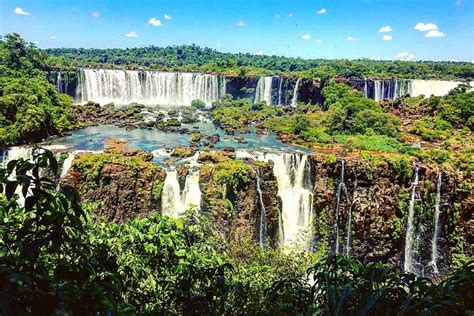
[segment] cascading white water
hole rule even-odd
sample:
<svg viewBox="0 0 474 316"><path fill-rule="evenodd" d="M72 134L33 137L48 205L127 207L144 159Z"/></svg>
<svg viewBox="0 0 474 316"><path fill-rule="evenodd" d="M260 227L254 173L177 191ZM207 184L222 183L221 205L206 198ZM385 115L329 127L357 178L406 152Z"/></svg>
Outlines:
<svg viewBox="0 0 474 316"><path fill-rule="evenodd" d="M185 179L184 189L181 191L179 183L177 171L174 169L171 170L167 170L162 195L162 206L163 214L173 217L177 217L193 205L199 209L201 202L201 193L199 185L199 171L189 171L189 172Z"/></svg>
<svg viewBox="0 0 474 316"><path fill-rule="evenodd" d="M432 95L437 96L442 96L447 94L453 89L463 82L457 81L453 81L431 80L411 80L411 95L414 96L425 95L423 96L428 97Z"/></svg>
<svg viewBox="0 0 474 316"><path fill-rule="evenodd" d="M60 176L61 178L67 175L68 172L72 165L73 161L75 157L75 152L70 152L67 157L64 161L62 167Z"/></svg>
<svg viewBox="0 0 474 316"><path fill-rule="evenodd" d="M278 105L283 105L283 94L282 96L283 90L283 81L284 81L283 77L279 77L279 81L278 96Z"/></svg>
<svg viewBox="0 0 474 316"><path fill-rule="evenodd" d="M254 172L256 179L256 187L258 196L257 197L259 203L260 209L259 241L260 246L263 247L265 246L267 226L266 221L266 211L263 199L263 196L261 188L261 181L259 173L255 170Z"/></svg>
<svg viewBox="0 0 474 316"><path fill-rule="evenodd" d="M415 233L414 220L414 213L415 205L416 193L419 183L419 165L417 164L415 168L415 176L414 180L412 184L412 191L409 206L409 212L407 222L406 234L405 243L404 266L404 271L413 273L417 274L418 271L415 256L417 252L416 245L416 239L418 238Z"/></svg>
<svg viewBox="0 0 474 316"><path fill-rule="evenodd" d="M282 201L282 207L279 225L280 227L279 237L280 243L283 246L299 243L309 245L312 235L310 227L313 215L313 194L311 184L308 180L310 178L311 170L307 155L294 153L251 153L239 150L236 154L236 158L250 158L266 162L273 161L273 171L277 179L278 189L278 195Z"/></svg>
<svg viewBox="0 0 474 316"><path fill-rule="evenodd" d="M381 80L364 79L364 86L363 90L364 96L379 101L384 99L393 100L403 96L409 95L413 97L423 95L426 97L433 95L438 96L446 95L450 91L463 82L457 81L429 80L409 79L379 79Z"/></svg>
<svg viewBox="0 0 474 316"><path fill-rule="evenodd" d="M263 76L265 77L260 77L257 83L257 85L255 95L255 102L258 102L265 101L267 105L272 105L272 88L273 76Z"/></svg>
<svg viewBox="0 0 474 316"><path fill-rule="evenodd" d="M335 214L334 225L334 229L336 233L335 248L335 253L339 255L339 225L338 227L339 220L339 216L341 197L342 190L344 186L345 163L344 159L341 159L341 172L340 181L338 185L337 193L336 198L336 205Z"/></svg>
<svg viewBox="0 0 474 316"><path fill-rule="evenodd" d="M295 84L291 104L292 107L297 107L298 95L299 88L300 82L300 80L302 79L298 78Z"/></svg>
<svg viewBox="0 0 474 316"><path fill-rule="evenodd" d="M98 69L82 69L79 77L78 94L80 102L94 101L103 104L113 102L119 104L128 104L134 102L150 105L190 105L193 100L199 99L210 105L215 101L219 101L225 93L225 79L216 75L195 73L124 70Z"/></svg>
<svg viewBox="0 0 474 316"><path fill-rule="evenodd" d="M435 203L434 222L434 230L432 240L432 249L431 260L430 264L433 268L433 272L436 274L440 273L437 266L438 254L438 249L437 245L439 234L439 222L440 212L441 198L442 176L442 172L440 172L438 176L437 186L437 190Z"/></svg>

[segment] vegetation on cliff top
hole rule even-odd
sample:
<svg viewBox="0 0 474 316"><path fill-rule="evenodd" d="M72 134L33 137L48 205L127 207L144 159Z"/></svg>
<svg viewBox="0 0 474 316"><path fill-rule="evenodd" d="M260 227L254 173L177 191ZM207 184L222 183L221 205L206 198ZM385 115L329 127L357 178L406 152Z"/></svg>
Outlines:
<svg viewBox="0 0 474 316"><path fill-rule="evenodd" d="M280 56L260 56L240 53L234 54L221 52L208 48L204 48L194 45L183 45L179 46L159 47L153 46L136 48L118 49L55 48L46 50L49 56L48 63L51 67L63 68L88 67L112 68L123 67L133 69L143 68L180 71L196 71L212 73L221 73L233 76L253 76L284 73L290 76L296 76L330 78L337 76L351 77L402 78L420 78L424 79L437 78L450 79L455 78L474 79L474 65L467 63L441 62L380 61L368 60L332 60L293 58Z"/></svg>
<svg viewBox="0 0 474 316"><path fill-rule="evenodd" d="M42 140L48 136L60 133L71 128L73 119L70 110L72 103L72 98L68 95L57 92L56 88L47 81L44 71L47 67L45 63L47 56L33 45L27 43L17 34L9 34L0 40L0 149L12 145Z"/></svg>

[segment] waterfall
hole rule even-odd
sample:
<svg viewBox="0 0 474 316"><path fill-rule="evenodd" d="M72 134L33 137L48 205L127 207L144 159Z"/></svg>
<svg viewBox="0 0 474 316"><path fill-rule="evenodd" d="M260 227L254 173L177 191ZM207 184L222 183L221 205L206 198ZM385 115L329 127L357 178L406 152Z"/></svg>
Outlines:
<svg viewBox="0 0 474 316"><path fill-rule="evenodd" d="M438 252L437 243L439 235L439 226L440 208L441 198L442 176L442 172L440 172L438 176L437 186L437 190L435 203L434 222L434 231L432 241L432 251L431 260L430 264L433 268L434 273L437 274L439 273L437 265L438 256Z"/></svg>
<svg viewBox="0 0 474 316"><path fill-rule="evenodd" d="M63 88L62 82L61 71L58 71L57 74L56 84L57 90L61 93L63 93L64 92L62 86Z"/></svg>
<svg viewBox="0 0 474 316"><path fill-rule="evenodd" d="M414 219L414 211L415 207L416 191L419 184L419 166L420 165L416 164L415 171L415 176L414 180L412 184L412 191L409 206L409 212L408 216L406 234L405 243L404 266L405 271L417 274L416 260L415 256L417 251L416 242L414 242L417 237L415 232Z"/></svg>
<svg viewBox="0 0 474 316"><path fill-rule="evenodd" d="M368 91L368 85L366 77L364 80L364 86L363 93L366 98L369 98Z"/></svg>
<svg viewBox="0 0 474 316"><path fill-rule="evenodd" d="M449 93L453 89L463 82L457 81L452 81L430 80L412 80L411 84L412 96L418 96L423 95L426 97L430 97L431 95L438 96L443 96ZM472 82L471 85L472 87Z"/></svg>
<svg viewBox="0 0 474 316"><path fill-rule="evenodd" d="M339 214L342 190L344 186L345 163L344 159L341 159L341 172L340 179L337 190L336 201L335 217L334 222L334 228L336 233L335 248L335 253L339 255L339 229L338 225L339 221Z"/></svg>
<svg viewBox="0 0 474 316"><path fill-rule="evenodd" d="M446 95L451 90L458 86L462 82L458 81L427 80L409 79L364 79L364 86L363 90L364 96L379 101L384 99L393 100L407 95L416 96L424 95L426 98L432 95L439 96Z"/></svg>
<svg viewBox="0 0 474 316"><path fill-rule="evenodd" d="M279 81L278 96L278 105L283 105L282 95L282 91L283 81L284 81L283 77L279 77Z"/></svg>
<svg viewBox="0 0 474 316"><path fill-rule="evenodd" d="M293 90L293 95L291 103L292 108L293 107L297 107L298 96L298 92L300 83L300 80L302 79L298 78L295 84L294 91Z"/></svg>
<svg viewBox="0 0 474 316"><path fill-rule="evenodd" d="M279 219L279 235L280 245L284 246L294 244L300 242L308 246L312 236L310 224L312 223L313 213L313 188L310 180L311 172L311 168L307 155L295 153L257 153L251 154L247 151L236 151L236 158L251 158L266 162L273 161L273 171L277 179L278 189L278 195L282 201L282 207Z"/></svg>
<svg viewBox="0 0 474 316"><path fill-rule="evenodd" d="M166 177L163 188L162 197L162 206L163 214L173 217L177 217L193 205L199 209L201 202L201 192L199 186L199 171L189 171L189 172L185 179L184 189L181 191L179 183L177 171L174 169L166 170Z"/></svg>
<svg viewBox="0 0 474 316"><path fill-rule="evenodd" d="M72 163L75 157L75 152L70 152L72 153L68 153L68 157L64 160L62 167L60 176L61 178L67 175L68 172L72 165Z"/></svg>
<svg viewBox="0 0 474 316"><path fill-rule="evenodd" d="M272 105L272 87L273 77L271 76L263 76L265 77L260 77L257 83L257 85L255 95L255 102L258 102L265 101L267 105Z"/></svg>
<svg viewBox="0 0 474 316"><path fill-rule="evenodd" d="M254 170L256 180L257 198L259 203L260 209L260 213L259 234L259 243L261 247L265 247L265 244L267 232L266 213L265 204L264 206L263 196L261 188L261 181L260 176L258 171Z"/></svg>
<svg viewBox="0 0 474 316"><path fill-rule="evenodd" d="M79 101L82 102L92 101L104 104L112 102L119 104L127 104L135 102L150 105L190 105L193 100L198 99L202 100L209 106L215 101L220 100L225 93L225 80L221 77L209 74L148 71L124 70L98 69L82 69L80 72L78 89Z"/></svg>

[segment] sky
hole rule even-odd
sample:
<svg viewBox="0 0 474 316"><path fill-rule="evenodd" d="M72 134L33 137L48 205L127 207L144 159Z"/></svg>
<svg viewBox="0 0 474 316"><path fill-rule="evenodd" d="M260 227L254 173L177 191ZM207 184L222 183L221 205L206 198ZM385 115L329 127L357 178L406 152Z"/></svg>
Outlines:
<svg viewBox="0 0 474 316"><path fill-rule="evenodd" d="M0 35L15 32L42 48L60 47L111 48L137 47L150 45L161 46L192 44L213 48L225 52L235 52L308 58L347 59L369 58L376 59L474 61L474 0L278 0L129 0L0 0Z"/></svg>

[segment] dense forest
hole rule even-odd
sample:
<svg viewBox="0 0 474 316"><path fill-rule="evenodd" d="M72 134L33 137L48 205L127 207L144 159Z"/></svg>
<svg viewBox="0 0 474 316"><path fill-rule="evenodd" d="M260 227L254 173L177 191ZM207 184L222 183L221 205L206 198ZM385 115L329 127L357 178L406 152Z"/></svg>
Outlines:
<svg viewBox="0 0 474 316"><path fill-rule="evenodd" d="M0 148L10 145L21 144L27 142L38 141L48 136L60 133L72 127L70 108L73 99L68 95L59 93L54 85L48 82L45 72L48 68L46 62L48 56L33 45L27 43L17 34L8 34L0 42Z"/></svg>
<svg viewBox="0 0 474 316"><path fill-rule="evenodd" d="M426 203L415 208L418 213L431 219L433 176L438 170L446 170L446 185L454 188L447 198L453 205L446 209L447 245L452 248L451 270L432 279L406 272L394 264L383 264L372 258L352 257L331 252L329 214L332 204L315 212L317 245L310 250L304 245L281 249L270 239L268 245L257 242L252 226L246 224L254 214L239 214L237 199L256 204L247 192L253 192L257 176L268 176L276 192L276 181L271 164L257 161L231 159L232 151L203 151L201 175L207 182L201 184L209 209L198 212L194 206L177 218L165 216L157 201L162 198L164 169L154 163L152 154L139 151L121 152L112 148L100 154L85 154L75 159L71 178L60 180L60 169L65 163L65 156L34 146L29 160L14 159L0 166L0 315L7 315L116 315L236 315L369 315L470 314L474 309L472 245L461 225L470 221L469 201L473 169L472 144L474 92L464 83L443 97L404 97L391 101L375 102L332 77L338 76L425 77L428 72L437 78L474 78L473 65L456 63L310 60L242 54L227 54L194 46L117 50L51 49L44 52L27 43L18 34L9 34L0 40L0 148L39 141L75 128L103 124L173 133L185 121L196 122L198 109L230 135L255 129L263 134L274 133L281 141L321 150L319 171L330 172L335 178L339 153L347 153L348 167L351 156L359 174L347 173L374 191L366 200L387 199L391 188L401 188L389 210L382 209L383 216L391 215L394 223L374 222L377 226L391 225L394 230L380 232L381 237L397 245L403 242L402 231L409 203L414 161L425 162L423 192ZM169 109L152 123L144 121L142 104L134 104L125 109L96 104L73 105L71 97L60 93L48 82L46 72L56 69L98 65L105 67L147 68L237 73L292 73L313 76L326 76L321 102L290 107L273 106L227 95L206 110L204 101L195 100L185 109ZM210 146L209 136L194 130L192 145ZM371 225L377 212L367 203L367 216L360 221ZM196 148L182 148L173 153L188 158ZM267 207L272 218L278 214L276 197ZM360 247L367 253L379 245L368 242ZM328 190L333 192L334 180L327 175ZM112 185L123 191L113 194ZM378 176L386 180L379 187Z"/></svg>
<svg viewBox="0 0 474 316"><path fill-rule="evenodd" d="M58 68L79 67L99 67L139 69L139 68L181 71L197 71L209 73L221 73L229 75L240 75L285 74L295 76L320 77L324 78L337 76L352 77L397 78L450 79L474 79L474 65L467 63L445 62L430 62L355 60L333 60L292 58L280 56L262 56L240 53L236 54L220 52L209 48L204 48L194 45L181 45L183 46L161 47L152 46L139 48L111 49L57 48L44 50L49 56L48 62L50 66Z"/></svg>

